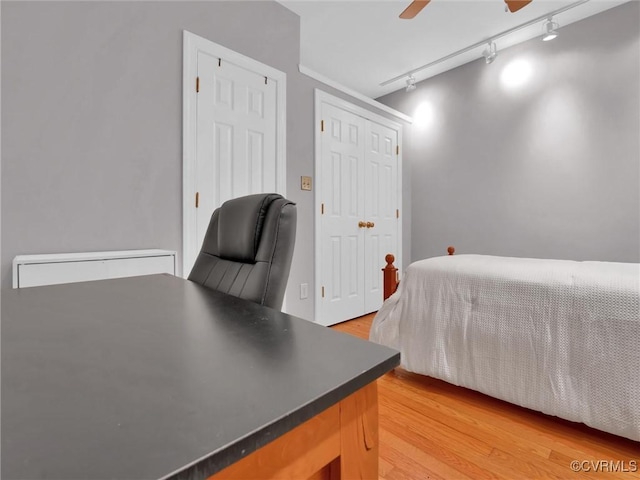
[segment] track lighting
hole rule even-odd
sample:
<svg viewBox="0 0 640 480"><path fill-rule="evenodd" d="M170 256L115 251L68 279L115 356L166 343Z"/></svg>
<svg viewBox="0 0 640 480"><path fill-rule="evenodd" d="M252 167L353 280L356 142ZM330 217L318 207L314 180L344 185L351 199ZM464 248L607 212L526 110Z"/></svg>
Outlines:
<svg viewBox="0 0 640 480"><path fill-rule="evenodd" d="M483 51L483 55L485 59L486 64L491 64L495 59L497 55L496 45L495 42L490 42L487 44L487 48Z"/></svg>
<svg viewBox="0 0 640 480"><path fill-rule="evenodd" d="M415 84L416 81L412 74L410 74L407 79L406 82L406 92L408 92L412 91L416 89L416 85Z"/></svg>
<svg viewBox="0 0 640 480"><path fill-rule="evenodd" d="M549 17L547 21L543 24L543 34L542 41L548 41L556 38L558 35L557 29L559 28L559 24L556 22L554 22L552 17Z"/></svg>
<svg viewBox="0 0 640 480"><path fill-rule="evenodd" d="M569 10L581 6L591 0L578 0L573 3L564 6L558 9L535 18L494 35L490 37L444 56L419 67L414 67L409 71L396 76L379 84L382 87L398 82L407 77L410 77L406 81L406 90L411 92L415 87L415 80L412 81L413 75L426 69L450 60L458 56L471 51L476 51L485 44L487 46L483 53L487 65L492 62L497 54L496 49L492 44L497 40L529 27L537 23L544 22L543 26L544 34L542 38L545 42L551 40L557 36L559 27L558 23L553 20L554 16L561 14Z"/></svg>

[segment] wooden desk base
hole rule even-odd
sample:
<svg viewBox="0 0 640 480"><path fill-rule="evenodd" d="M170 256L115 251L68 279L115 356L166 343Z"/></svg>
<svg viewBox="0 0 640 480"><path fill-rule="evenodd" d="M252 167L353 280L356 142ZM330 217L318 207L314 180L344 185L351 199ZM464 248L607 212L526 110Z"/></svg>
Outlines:
<svg viewBox="0 0 640 480"><path fill-rule="evenodd" d="M359 390L350 396L265 446L212 476L207 480L256 479L327 480L378 479L378 420L377 383L373 382Z"/></svg>

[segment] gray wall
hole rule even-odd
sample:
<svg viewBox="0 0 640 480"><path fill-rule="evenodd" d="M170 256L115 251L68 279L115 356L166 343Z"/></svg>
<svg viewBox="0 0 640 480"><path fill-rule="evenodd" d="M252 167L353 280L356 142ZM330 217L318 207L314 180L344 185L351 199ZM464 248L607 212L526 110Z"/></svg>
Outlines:
<svg viewBox="0 0 640 480"><path fill-rule="evenodd" d="M447 245L455 245L458 252L531 257L640 262L640 88L639 3L634 1L562 28L558 38L548 43L537 38L502 51L490 66L481 59L419 83L415 92L397 91L378 100L412 116L420 105L428 114L424 125L408 128L404 164L411 169L412 205L412 260L445 254ZM504 69L517 60L529 62L532 76L522 86L509 88L500 83Z"/></svg>
<svg viewBox="0 0 640 480"><path fill-rule="evenodd" d="M287 196L299 204L297 240L287 298L290 313L313 319L313 298L299 300L299 283L308 283L310 293L314 291L314 192L302 192L299 185L301 175L313 175L314 103L313 89L317 87L341 97L347 97L299 73L299 17L276 2L2 2L2 230L1 277L4 287L11 286L11 260L19 254L151 248L182 249L182 30L188 30L287 73ZM410 242L410 224L408 216L404 222L406 243Z"/></svg>

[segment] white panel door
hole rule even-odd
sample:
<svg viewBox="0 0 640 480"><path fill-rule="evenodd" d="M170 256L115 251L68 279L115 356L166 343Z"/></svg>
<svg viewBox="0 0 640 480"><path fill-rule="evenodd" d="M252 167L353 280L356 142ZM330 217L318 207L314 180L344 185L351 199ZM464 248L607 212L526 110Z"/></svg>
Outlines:
<svg viewBox="0 0 640 480"><path fill-rule="evenodd" d="M324 102L321 108L324 121L324 129L321 142L321 195L324 205L324 212L321 216L321 253L322 259L321 272L322 284L321 288L322 314L325 319L346 319L362 315L364 302L364 229L357 225L363 220L365 199L364 186L364 119Z"/></svg>
<svg viewBox="0 0 640 480"><path fill-rule="evenodd" d="M186 277L191 270L202 244L202 240L213 210L227 199L251 193L276 192L286 196L286 73L184 30L183 57L183 243L182 274Z"/></svg>
<svg viewBox="0 0 640 480"><path fill-rule="evenodd" d="M365 144L365 220L374 225L367 228L365 232L365 301L363 314L378 310L382 304L383 291L381 270L385 265L384 257L388 253L397 253L398 230L399 222L397 214L398 182L398 163L397 154L398 136L397 131L390 128L368 120L365 126L366 139Z"/></svg>
<svg viewBox="0 0 640 480"><path fill-rule="evenodd" d="M196 215L196 245L201 245L213 211L227 200L250 194L277 191L276 178L276 83L264 76L215 57L199 50L197 58L197 68L199 80L199 91L197 97L196 158L196 189L199 193L199 205Z"/></svg>

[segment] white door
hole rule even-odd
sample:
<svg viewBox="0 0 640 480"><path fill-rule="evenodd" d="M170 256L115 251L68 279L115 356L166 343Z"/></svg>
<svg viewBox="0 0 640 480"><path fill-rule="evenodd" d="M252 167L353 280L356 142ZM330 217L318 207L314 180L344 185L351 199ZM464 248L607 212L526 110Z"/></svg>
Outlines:
<svg viewBox="0 0 640 480"><path fill-rule="evenodd" d="M286 196L286 75L278 70L186 31L184 35L183 84L183 240L182 275L188 275L198 254L213 211L228 199L253 193L276 192Z"/></svg>
<svg viewBox="0 0 640 480"><path fill-rule="evenodd" d="M318 135L316 156L320 209L318 225L317 279L319 290L316 312L316 322L329 325L375 311L382 305L382 269L385 265L384 256L391 252L400 260L399 184L398 171L399 154L398 147L400 126L384 124L386 120L350 105L336 99L321 101L324 94L318 96L316 106L322 130Z"/></svg>
<svg viewBox="0 0 640 480"><path fill-rule="evenodd" d="M382 274L381 270L385 265L384 256L389 253L397 255L398 238L397 234L399 225L397 205L398 189L397 131L369 120L366 124L365 161L365 179L366 183L365 194L365 218L368 224L365 234L365 305L363 314L378 310L383 302Z"/></svg>
<svg viewBox="0 0 640 480"><path fill-rule="evenodd" d="M276 191L276 84L265 77L203 52L198 52L198 67L199 89L197 97L196 188L199 193L199 204L196 216L196 242L201 245L213 211L227 200L250 194Z"/></svg>
<svg viewBox="0 0 640 480"><path fill-rule="evenodd" d="M321 220L321 264L323 283L322 287L323 315L327 318L352 318L362 314L364 302L364 229L358 225L364 220L365 202L364 119L324 102L322 108L322 116L324 125L322 137L322 157L321 197L323 201Z"/></svg>

